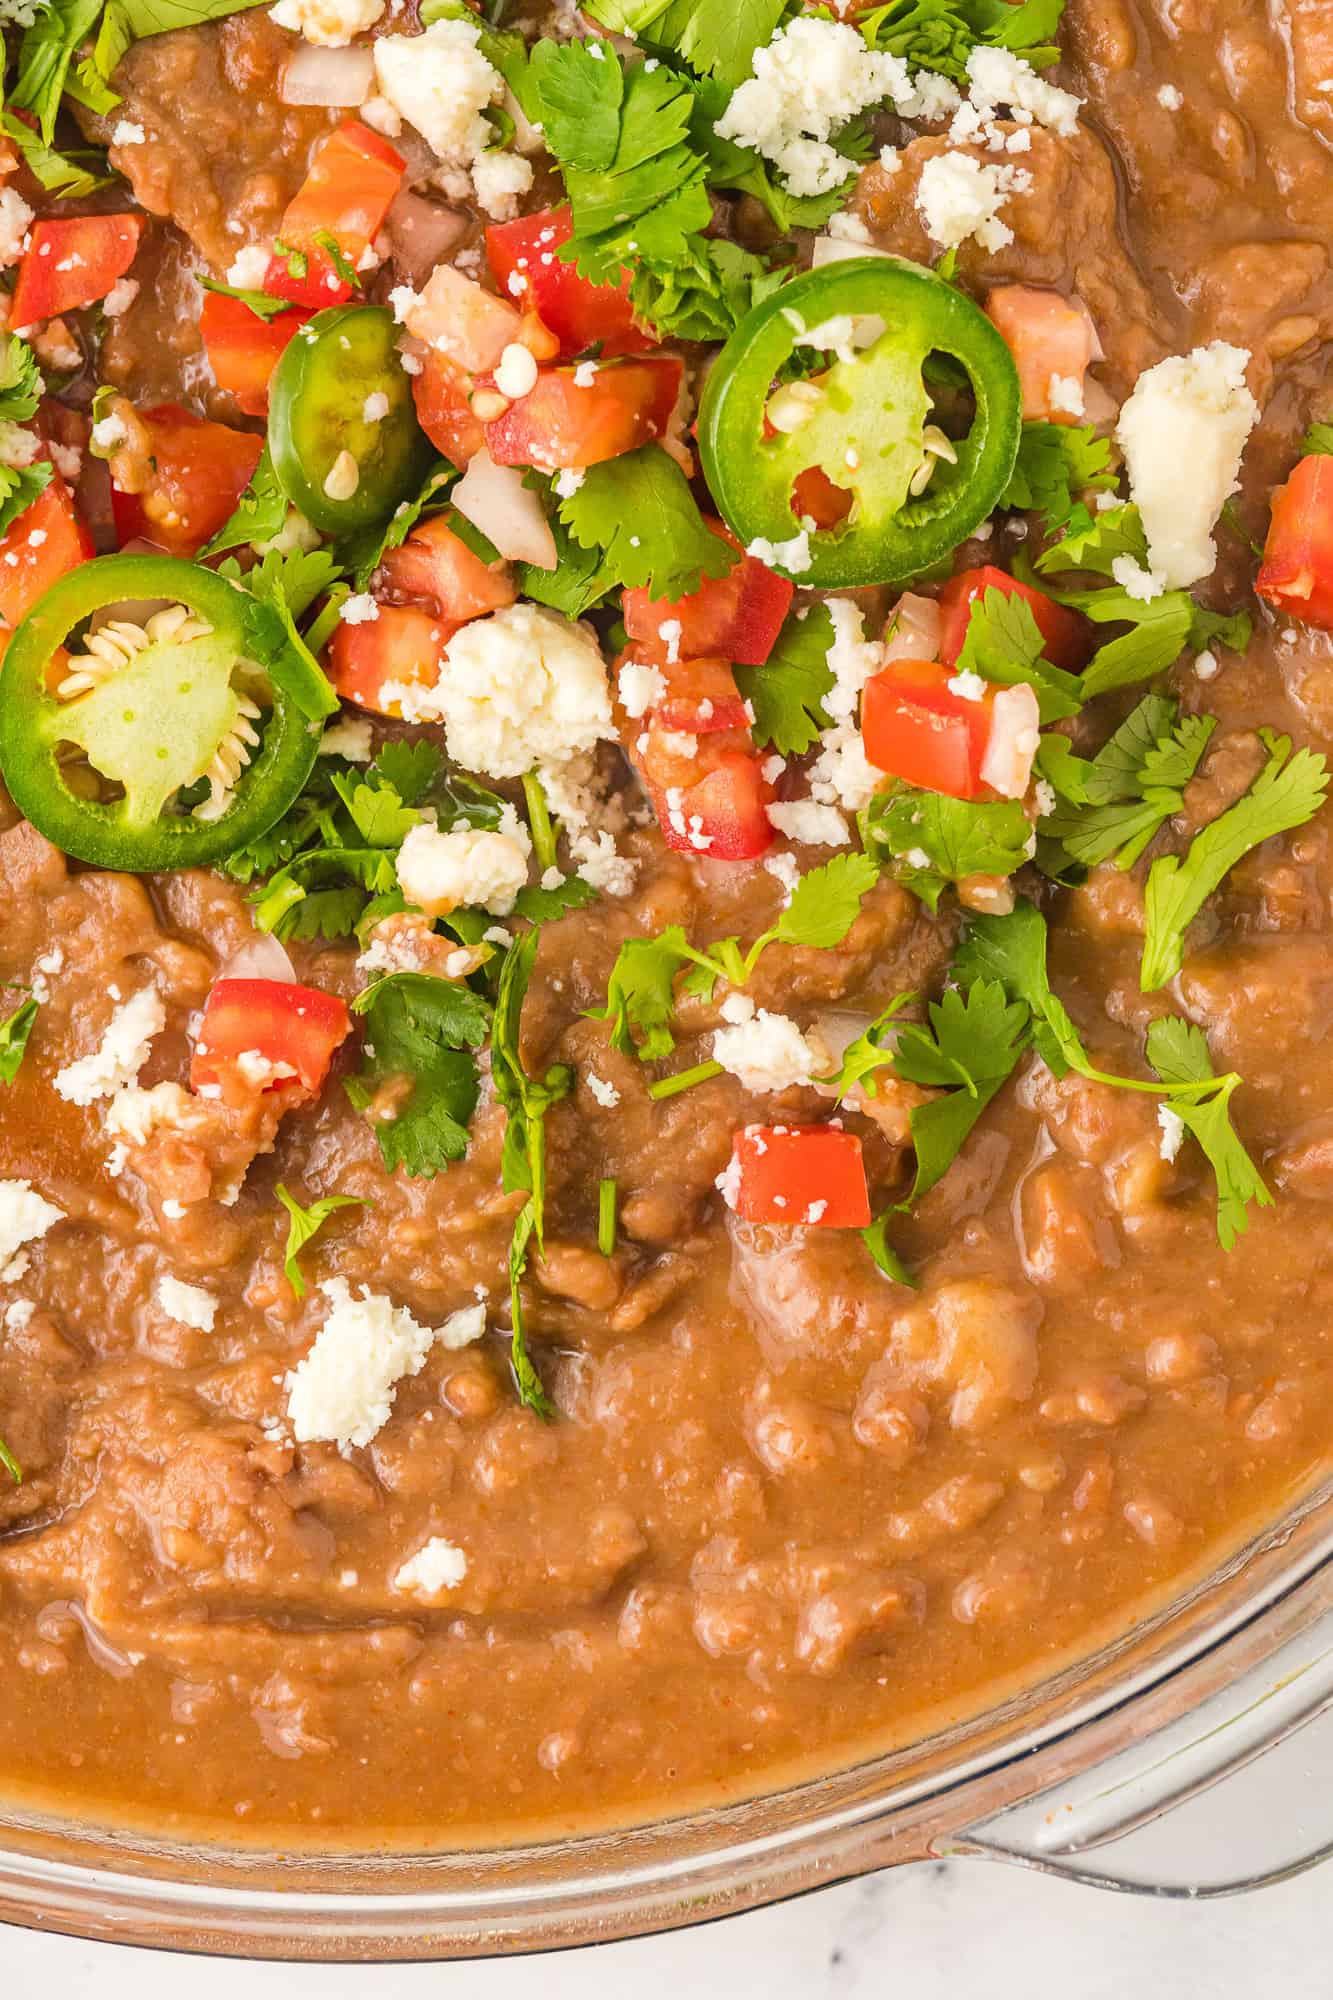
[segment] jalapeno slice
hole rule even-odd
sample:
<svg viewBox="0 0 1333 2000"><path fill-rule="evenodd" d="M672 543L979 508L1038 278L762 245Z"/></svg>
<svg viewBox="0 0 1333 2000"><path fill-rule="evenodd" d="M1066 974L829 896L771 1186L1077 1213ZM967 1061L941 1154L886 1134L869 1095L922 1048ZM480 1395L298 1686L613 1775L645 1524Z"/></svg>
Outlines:
<svg viewBox="0 0 1333 2000"><path fill-rule="evenodd" d="M68 854L97 866L140 872L199 865L231 853L271 826L299 794L315 762L320 730L299 690L277 685L244 656L247 593L222 577L178 558L114 555L88 562L56 583L16 630L0 673L0 771L17 806L39 831ZM95 613L117 607L127 614L83 633ZM140 617L139 605L165 600L165 608Z"/></svg>
<svg viewBox="0 0 1333 2000"><path fill-rule="evenodd" d="M768 544L758 552L810 587L833 588L904 581L948 555L993 509L1009 480L1021 433L1021 398L1017 372L1003 338L976 305L937 275L904 259L875 256L841 260L795 278L748 314L720 352L703 393L698 429L703 471L721 514L743 545ZM778 378L792 359L813 349L838 355L826 369L781 389ZM808 566L804 547L781 549L808 530Z"/></svg>
<svg viewBox="0 0 1333 2000"><path fill-rule="evenodd" d="M387 519L398 503L416 491L434 454L418 424L409 381L397 351L395 322L386 308L348 304L319 312L298 331L279 359L270 382L268 444L277 479L289 500L324 534L341 535Z"/></svg>

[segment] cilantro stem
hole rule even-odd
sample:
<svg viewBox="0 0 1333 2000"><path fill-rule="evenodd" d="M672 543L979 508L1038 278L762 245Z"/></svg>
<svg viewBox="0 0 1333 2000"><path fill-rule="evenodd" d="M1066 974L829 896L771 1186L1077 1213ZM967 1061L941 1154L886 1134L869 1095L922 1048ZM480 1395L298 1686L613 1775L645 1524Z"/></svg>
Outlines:
<svg viewBox="0 0 1333 2000"><path fill-rule="evenodd" d="M722 1065L715 1061L708 1061L659 1080L648 1087L651 1099L660 1100L675 1095L722 1072Z"/></svg>
<svg viewBox="0 0 1333 2000"><path fill-rule="evenodd" d="M542 872L557 866L556 833L550 814L541 780L534 769L523 776L522 785L537 865Z"/></svg>
<svg viewBox="0 0 1333 2000"><path fill-rule="evenodd" d="M616 1180L612 1178L602 1178L599 1183L598 1226L598 1248L603 1257L610 1258L614 1251L616 1238L618 1193Z"/></svg>
<svg viewBox="0 0 1333 2000"><path fill-rule="evenodd" d="M312 653L318 655L330 641L339 623L342 604L350 593L350 586L345 583L337 583L330 588L323 608L304 634L305 641Z"/></svg>
<svg viewBox="0 0 1333 2000"><path fill-rule="evenodd" d="M2 1438L0 1438L0 1463L16 1485L21 1485L23 1480L22 1470L18 1462Z"/></svg>

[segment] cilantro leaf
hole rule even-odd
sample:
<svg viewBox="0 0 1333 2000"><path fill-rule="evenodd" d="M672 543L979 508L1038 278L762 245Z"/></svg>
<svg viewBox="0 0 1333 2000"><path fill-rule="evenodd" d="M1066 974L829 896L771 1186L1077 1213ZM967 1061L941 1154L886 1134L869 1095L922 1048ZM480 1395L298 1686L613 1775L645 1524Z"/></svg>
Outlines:
<svg viewBox="0 0 1333 2000"><path fill-rule="evenodd" d="M27 342L16 335L7 334L0 349L0 421L25 423L35 415L45 388L44 381L33 350Z"/></svg>
<svg viewBox="0 0 1333 2000"><path fill-rule="evenodd" d="M43 188L57 197L82 200L112 184L114 176L94 169L105 165L105 156L93 149L81 149L71 154L62 153L50 145L7 105L0 113L0 131L18 147L28 168Z"/></svg>
<svg viewBox="0 0 1333 2000"><path fill-rule="evenodd" d="M276 478L266 443L250 481L242 493L232 514L200 551L200 558L274 538L287 520L288 502Z"/></svg>
<svg viewBox="0 0 1333 2000"><path fill-rule="evenodd" d="M1333 422L1316 421L1309 426L1302 440L1301 449L1303 455L1333 455Z"/></svg>
<svg viewBox="0 0 1333 2000"><path fill-rule="evenodd" d="M353 1104L364 1111L372 1101L373 1087L388 1081L410 1080L411 1090L405 1101L394 1100L393 1116L376 1118L374 1128L384 1163L389 1172L401 1165L410 1177L430 1178L466 1153L469 1141L468 1126L476 1105L481 1080L473 1050L481 1045L491 1021L488 1004L464 984L419 973L395 973L362 992L353 1003L353 1011L367 1018L367 1040L362 1071L344 1085Z"/></svg>
<svg viewBox="0 0 1333 2000"><path fill-rule="evenodd" d="M913 1289L917 1289L917 1283L888 1239L888 1227L893 1210L885 1211L859 1232L876 1267L889 1279Z"/></svg>
<svg viewBox="0 0 1333 2000"><path fill-rule="evenodd" d="M1214 612L1206 607L1194 604L1187 644L1197 650L1203 650L1217 643L1242 655L1247 650L1252 636L1253 622L1249 613L1243 610L1232 614Z"/></svg>
<svg viewBox="0 0 1333 2000"><path fill-rule="evenodd" d="M878 880L879 868L875 861L862 852L835 855L830 861L807 872L798 883L772 931L759 942L761 946L772 940L811 948L826 949L840 945L858 918L864 897ZM750 957L758 957L755 948Z"/></svg>
<svg viewBox="0 0 1333 2000"><path fill-rule="evenodd" d="M832 619L826 605L819 604L787 617L767 662L761 666L737 665L734 671L740 693L754 708L753 736L758 744L771 747L783 756L802 755L832 723L823 703L835 680L827 658L833 635Z"/></svg>
<svg viewBox="0 0 1333 2000"><path fill-rule="evenodd" d="M1021 0L1021 4L1009 4L1009 0L891 0L862 17L860 24L871 45L902 56L914 68L929 68L965 86L967 58L979 43L1016 50L1035 66L1044 66L1056 60L1059 50L1054 46L1065 0Z"/></svg>
<svg viewBox="0 0 1333 2000"><path fill-rule="evenodd" d="M665 450L653 443L590 467L576 491L561 500L560 517L576 544L601 551L599 595L612 588L647 588L653 597L678 598L696 591L702 578L725 576L736 560L735 552L706 526L682 470Z"/></svg>
<svg viewBox="0 0 1333 2000"><path fill-rule="evenodd" d="M1088 766L1083 777L1084 804L1061 806L1043 821L1043 832L1059 840L1073 860L1090 867L1115 856L1118 868L1127 869L1138 859L1167 818L1182 810L1184 789L1193 776L1216 725L1213 716L1187 716L1179 721L1177 703L1158 694L1145 697Z"/></svg>
<svg viewBox="0 0 1333 2000"><path fill-rule="evenodd" d="M962 986L996 980L1010 1000L1021 1003L1031 1014L1033 1040L1039 1054L1058 1077L1072 1068L1084 1075L1101 1077L1092 1067L1072 1018L1050 986L1047 968L1047 926L1039 910L1027 898L1019 898L1012 913L971 917L953 963L953 975Z"/></svg>
<svg viewBox="0 0 1333 2000"><path fill-rule="evenodd" d="M1078 714L1087 690L1080 678L1050 664L1043 658L1045 643L1029 604L1020 594L989 587L972 601L964 642L955 664L956 675L972 672L993 683L1009 686L1026 681L1036 692L1042 723Z"/></svg>
<svg viewBox="0 0 1333 2000"><path fill-rule="evenodd" d="M713 0L593 0L587 11L604 27L657 47L675 51L696 72L713 76L733 88L750 75L755 50L769 42L786 10L788 0L735 0L727 7L716 6Z"/></svg>
<svg viewBox="0 0 1333 2000"><path fill-rule="evenodd" d="M1145 895L1146 929L1140 981L1142 991L1154 991L1181 970L1187 928L1236 862L1262 842L1306 823L1323 802L1329 778L1324 757L1305 748L1291 754L1291 739L1260 730L1270 758L1248 792L1197 835L1184 856L1160 856L1149 871Z"/></svg>
<svg viewBox="0 0 1333 2000"><path fill-rule="evenodd" d="M300 1252L315 1236L334 1212L348 1206L369 1205L365 1198L336 1195L319 1199L308 1208L303 1207L290 1193L283 1183L279 1183L274 1190L279 1201L288 1214L289 1224L284 1257L284 1272L297 1298L304 1297L307 1288L299 1264Z"/></svg>
<svg viewBox="0 0 1333 2000"><path fill-rule="evenodd" d="M204 290L233 299L243 304L254 315L262 321L267 322L294 309L290 301L274 297L254 288L235 287L212 278L208 274L196 271L194 276Z"/></svg>
<svg viewBox="0 0 1333 2000"><path fill-rule="evenodd" d="M636 1054L646 1063L670 1056L676 1045L669 1026L674 1014L674 988L677 974L691 956L684 928L671 924L656 938L632 938L622 943L609 980L605 1007L588 1010L588 1018L611 1021L611 1046L625 1053Z"/></svg>
<svg viewBox="0 0 1333 2000"><path fill-rule="evenodd" d="M420 821L420 813L406 805L395 786L378 781L373 768L366 778L352 774L335 773L333 783L362 839L370 846L397 849Z"/></svg>
<svg viewBox="0 0 1333 2000"><path fill-rule="evenodd" d="M1110 468L1110 443L1090 429L1029 420L1022 427L1019 450L1008 486L999 503L1002 508L1040 511L1046 535L1064 533L1076 511L1076 496L1087 489L1106 491L1116 484L1116 475Z"/></svg>
<svg viewBox="0 0 1333 2000"><path fill-rule="evenodd" d="M876 795L860 820L865 845L893 857L895 876L934 911L945 887L973 875L1011 876L1029 857L1031 827L1019 801L980 802L959 800L936 793L902 788Z"/></svg>
<svg viewBox="0 0 1333 2000"><path fill-rule="evenodd" d="M218 574L240 584L250 599L245 618L246 651L284 687L303 714L313 721L339 712L339 700L297 626L297 621L341 574L340 565L328 551L282 553L272 548L258 564L245 573L231 556L218 567Z"/></svg>
<svg viewBox="0 0 1333 2000"><path fill-rule="evenodd" d="M630 297L636 316L656 329L659 337L702 342L725 341L748 312L781 285L790 273L786 267L770 268L761 257L728 240L693 235L687 238L683 254L669 266L639 262L631 274Z"/></svg>
<svg viewBox="0 0 1333 2000"><path fill-rule="evenodd" d="M400 738L381 745L366 774L382 788L392 788L404 806L417 807L425 802L443 769L443 755L437 747L426 739L411 742Z"/></svg>
<svg viewBox="0 0 1333 2000"><path fill-rule="evenodd" d="M913 993L903 993L896 996L874 1021L846 1047L835 1079L825 1080L835 1082L839 1098L845 1098L852 1088L860 1086L866 1095L873 1097L879 1094L874 1072L893 1063L893 1046L889 1039L889 1034L902 1010L917 998Z"/></svg>
<svg viewBox="0 0 1333 2000"><path fill-rule="evenodd" d="M39 1012L39 1002L29 995L0 1025L0 1084L8 1085L13 1083L20 1069L31 1033Z"/></svg>
<svg viewBox="0 0 1333 2000"><path fill-rule="evenodd" d="M0 534L4 533L34 502L46 488L52 477L52 468L49 464L39 463L25 468L0 467Z"/></svg>
<svg viewBox="0 0 1333 2000"><path fill-rule="evenodd" d="M1218 1199L1217 1232L1223 1248L1229 1251L1248 1226L1250 1205L1273 1206L1273 1197L1231 1122L1230 1099L1241 1079L1234 1074L1218 1079L1216 1092L1194 1103L1178 1093L1172 1097L1172 1108L1203 1151L1214 1171ZM1205 1035L1198 1027L1176 1016L1154 1020L1147 1033L1147 1059L1164 1084L1189 1086L1215 1079Z"/></svg>
<svg viewBox="0 0 1333 2000"><path fill-rule="evenodd" d="M91 32L102 10L102 0L49 0L22 34L16 75L8 94L11 107L34 115L42 142L50 146L69 68L75 51Z"/></svg>
<svg viewBox="0 0 1333 2000"><path fill-rule="evenodd" d="M538 926L587 906L597 899L597 890L576 874L565 878L558 887L548 889L539 884L529 884L519 891L515 901L513 914Z"/></svg>
<svg viewBox="0 0 1333 2000"><path fill-rule="evenodd" d="M1084 699L1153 678L1172 664L1190 638L1198 611L1187 591L1166 591L1149 600L1132 597L1124 586L1108 581L1099 588L1073 591L1044 586L1058 602L1075 609L1097 624L1123 624L1131 628L1099 647L1080 678ZM1124 556L1144 568L1148 563L1148 546L1137 506L1127 503L1097 515L1088 526L1067 535L1038 558L1036 568L1044 574L1068 570L1087 570L1111 579L1116 562Z"/></svg>
<svg viewBox="0 0 1333 2000"><path fill-rule="evenodd" d="M909 1026L898 1032L893 1067L906 1080L943 1089L948 1093L915 1108L909 1118L917 1165L913 1185L898 1208L908 1210L942 1178L987 1106L1013 1071L1026 1043L1028 1016L1025 1006L1007 999L1002 984L980 978L965 991L950 987L928 1010L928 1025Z"/></svg>

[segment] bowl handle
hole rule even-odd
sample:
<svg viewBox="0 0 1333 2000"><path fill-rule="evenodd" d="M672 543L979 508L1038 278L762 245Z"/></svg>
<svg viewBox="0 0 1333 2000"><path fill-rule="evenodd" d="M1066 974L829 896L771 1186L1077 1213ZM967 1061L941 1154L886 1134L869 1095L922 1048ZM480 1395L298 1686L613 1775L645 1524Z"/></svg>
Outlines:
<svg viewBox="0 0 1333 2000"><path fill-rule="evenodd" d="M1055 1785L937 1844L937 1854L981 1856L1035 1867L1082 1883L1132 1893L1199 1900L1278 1883L1333 1855L1333 1716L1325 1713L1333 1704L1333 1613L1325 1615L1249 1672L1175 1722L1149 1733L1068 1782Z"/></svg>

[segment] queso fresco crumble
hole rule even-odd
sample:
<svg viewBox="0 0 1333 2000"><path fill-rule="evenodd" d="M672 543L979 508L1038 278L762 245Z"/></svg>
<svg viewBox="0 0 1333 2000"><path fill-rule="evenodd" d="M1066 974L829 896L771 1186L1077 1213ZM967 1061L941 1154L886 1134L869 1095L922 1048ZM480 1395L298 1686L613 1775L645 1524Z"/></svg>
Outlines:
<svg viewBox="0 0 1333 2000"><path fill-rule="evenodd" d="M460 1841L649 1814L910 1739L1122 1631L1277 1515L1326 1457L1333 1086L1320 1059L1333 965L1326 793L1333 682L1333 79L1316 9L1277 29L1259 0L1230 0L1226 29L1100 0L914 0L910 8L592 0L581 6L317 0L65 9L10 9L0 200L0 1667L0 1795L208 1836Z"/></svg>

